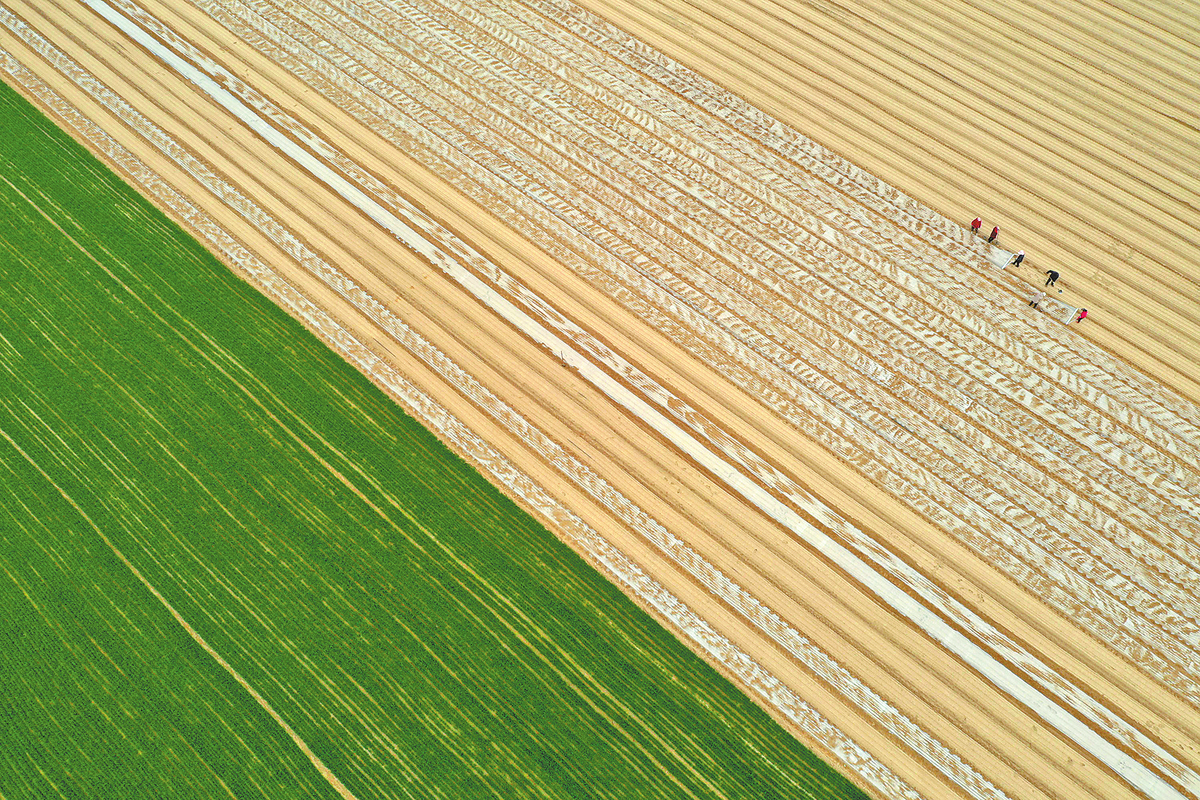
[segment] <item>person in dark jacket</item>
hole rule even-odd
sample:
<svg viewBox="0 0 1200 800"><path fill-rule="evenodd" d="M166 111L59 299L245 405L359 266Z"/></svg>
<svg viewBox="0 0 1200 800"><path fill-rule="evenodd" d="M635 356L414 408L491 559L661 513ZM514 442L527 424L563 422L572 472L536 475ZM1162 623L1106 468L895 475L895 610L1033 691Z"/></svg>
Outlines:
<svg viewBox="0 0 1200 800"><path fill-rule="evenodd" d="M1025 252L1022 250L1017 253L1014 260L1013 265L1019 267L1022 263L1025 258Z"/></svg>
<svg viewBox="0 0 1200 800"><path fill-rule="evenodd" d="M1048 270L1046 274L1048 278L1045 284L1047 286L1054 286L1056 282L1060 275L1057 271L1052 270Z"/></svg>

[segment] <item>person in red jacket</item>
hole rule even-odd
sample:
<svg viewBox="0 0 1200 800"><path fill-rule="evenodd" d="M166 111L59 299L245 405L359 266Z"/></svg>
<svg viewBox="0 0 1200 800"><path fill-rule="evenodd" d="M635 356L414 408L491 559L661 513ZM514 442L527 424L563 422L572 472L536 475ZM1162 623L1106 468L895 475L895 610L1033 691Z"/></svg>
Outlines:
<svg viewBox="0 0 1200 800"><path fill-rule="evenodd" d="M974 234L978 234L981 226L982 222L980 218L976 217L971 223L971 227Z"/></svg>
<svg viewBox="0 0 1200 800"><path fill-rule="evenodd" d="M1086 318L1088 313L1086 308L1083 308L1077 313L1075 321L1077 322L1082 322L1083 319Z"/></svg>
<svg viewBox="0 0 1200 800"><path fill-rule="evenodd" d="M998 226L995 226L992 230L991 234L988 239L988 242L991 243L997 238L999 230Z"/></svg>

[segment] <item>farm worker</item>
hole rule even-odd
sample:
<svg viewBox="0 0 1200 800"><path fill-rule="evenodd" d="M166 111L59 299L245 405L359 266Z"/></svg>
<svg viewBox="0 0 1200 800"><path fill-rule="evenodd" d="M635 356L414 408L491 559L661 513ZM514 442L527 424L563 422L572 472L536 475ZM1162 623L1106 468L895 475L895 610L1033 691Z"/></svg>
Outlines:
<svg viewBox="0 0 1200 800"><path fill-rule="evenodd" d="M1049 276L1045 284L1047 286L1054 286L1056 282L1060 275L1057 271L1052 270L1048 270L1045 274Z"/></svg>
<svg viewBox="0 0 1200 800"><path fill-rule="evenodd" d="M1046 295L1044 291L1037 291L1031 295L1028 305L1037 309L1040 302L1044 299Z"/></svg>
<svg viewBox="0 0 1200 800"><path fill-rule="evenodd" d="M1082 322L1083 319L1086 318L1088 313L1086 308L1079 310L1076 317L1076 322Z"/></svg>
<svg viewBox="0 0 1200 800"><path fill-rule="evenodd" d="M1025 254L1023 250L1017 253L1014 260L1014 265L1019 267L1025 258Z"/></svg>
<svg viewBox="0 0 1200 800"><path fill-rule="evenodd" d="M978 234L983 221L977 217L972 221L971 226L973 233Z"/></svg>
<svg viewBox="0 0 1200 800"><path fill-rule="evenodd" d="M989 243L993 242L997 238L999 230L998 226L994 226L988 240Z"/></svg>

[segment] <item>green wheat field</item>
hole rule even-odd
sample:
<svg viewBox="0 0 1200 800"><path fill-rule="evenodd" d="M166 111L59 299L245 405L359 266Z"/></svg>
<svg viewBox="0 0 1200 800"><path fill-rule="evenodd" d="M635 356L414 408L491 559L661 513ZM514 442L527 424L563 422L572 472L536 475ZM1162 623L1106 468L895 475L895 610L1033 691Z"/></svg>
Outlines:
<svg viewBox="0 0 1200 800"><path fill-rule="evenodd" d="M234 670L358 798L863 797L839 776L308 332L242 281L5 85L0 101L0 798L318 798L338 795L289 734L230 672Z"/></svg>

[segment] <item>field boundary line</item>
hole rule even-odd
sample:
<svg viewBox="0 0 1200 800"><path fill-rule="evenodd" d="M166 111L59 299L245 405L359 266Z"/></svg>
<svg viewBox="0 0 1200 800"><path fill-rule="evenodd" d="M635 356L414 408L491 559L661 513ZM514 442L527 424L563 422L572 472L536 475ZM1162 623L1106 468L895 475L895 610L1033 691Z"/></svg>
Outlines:
<svg viewBox="0 0 1200 800"><path fill-rule="evenodd" d="M1132 785L1158 798L1185 797L1171 782L1200 792L1200 777L1145 734L1080 690L823 504L744 445L719 430L706 430L702 417L667 389L649 378L488 260L448 235L453 249L463 254L494 283L520 300L520 305L492 291L490 285L455 256L414 229L416 218L402 219L374 198L390 197L385 188L319 136L130 2L117 2L126 12L154 30L153 34L103 0L87 0L90 7L223 106L280 151L430 261L536 343L559 356L619 405L626 408L777 522L800 536L943 646L989 678L993 684L1074 741ZM848 546L807 521L791 504L816 517L853 545ZM1059 696L1105 732L1098 732L1051 696ZM1003 665L986 648L1006 653L1013 669ZM893 579L919 594L925 602L918 602ZM398 196L393 206L403 214L405 203ZM1155 765L1162 775L1141 762L1140 757ZM626 379L615 379L601 364ZM342 175L355 176L355 184Z"/></svg>
<svg viewBox="0 0 1200 800"><path fill-rule="evenodd" d="M1158 613L1162 606L1161 602L1146 602L1150 599L1141 594L1135 596L1136 603L1125 602L1135 608L1129 615L1113 611L1123 599L1110 593L1100 596L1100 587L1109 585L1107 574L1094 577L1084 570L1074 566L1075 572L1069 574L1070 588L1065 590L1060 586L1055 586L1053 590L1041 591L1031 581L1037 578L1038 561L1050 558L1044 551L1031 561L1027 553L1016 554L1007 561L1003 560L1005 556L996 554L997 544L994 529L987 524L965 525L945 522L946 516L935 516L943 513L940 508L931 508L933 504L923 494L918 500L925 505L913 507L917 512L932 517L935 525L940 524L944 530L959 530L988 531L992 533L992 539L981 541L983 536L976 536L970 539L959 533L961 541L994 566L1004 570L1018 583L1024 583L1035 594L1054 597L1049 605L1064 616L1072 618L1091 634L1133 659L1143 658L1142 664L1147 660L1141 656L1142 652L1153 652L1155 674L1177 692L1194 700L1195 687L1190 675L1183 675L1182 671L1190 668L1192 663L1180 647L1173 642L1162 640L1162 631L1152 625L1153 621L1146 618L1146 608L1152 609L1150 613ZM221 14L219 8L212 3L203 3L203 7L231 32L266 57L279 61L279 66L295 72L296 76L348 109L351 100L365 102L363 98L352 92L350 97L328 94L311 74L297 69L298 62L303 61L302 57L287 61L280 60L278 53L283 50L270 48L273 43L257 35L259 28L248 28L245 20L239 15L235 24L232 20L234 14ZM1127 640L1123 631L1119 634L1113 633L1127 618L1137 621L1135 630L1141 641L1133 642L1131 637ZM1087 618L1072 608L1063 596L1088 596ZM546 244L547 239L538 238L541 232L535 235L525 228L524 233L547 252L562 254L563 250ZM1027 543L1036 540L1046 530L1040 521L1030 537L1020 537L1020 531L1011 533L1029 549ZM396 129L380 125L371 129L385 138L389 138L383 131ZM1093 530L1104 530L1102 524L1085 521L1085 528ZM796 422L797 415L787 417L788 422L800 429L801 423ZM1109 575L1113 561L1111 557L1102 567ZM1121 581L1130 578L1128 568L1117 566L1127 570L1117 578ZM357 114L358 122L371 127L363 114ZM329 29L323 29L318 35L332 39ZM854 459L846 456L845 452L838 452L839 457L854 463ZM914 503L913 495L904 496L904 502ZM1040 519L1048 518L1044 510L1040 514L1031 512ZM569 266L584 274L579 268L579 261ZM1109 547L1110 541L1100 541L1100 547ZM372 106L367 112L380 113L376 106ZM624 300L629 308L633 310L632 301ZM771 408L778 411L781 406L772 403ZM353 84L354 80L348 73L346 80ZM900 489L885 487L899 494ZM473 198L482 203L477 193ZM994 505L988 511L995 514ZM312 52L312 59L318 59L317 55ZM664 305L664 312L671 315L674 311L666 311ZM824 421L820 413L815 417ZM256 35L247 37L247 31ZM493 213L498 213L496 207L492 207ZM1049 552L1054 553L1056 548L1051 547ZM1176 664L1183 664L1182 670L1178 668ZM938 431L934 428L933 434L938 436ZM992 548L991 552L985 551L988 546ZM259 25L263 25L262 21L256 19ZM364 90L363 97L370 94ZM587 275L589 280L593 280L592 275ZM349 69L343 64L342 69ZM653 324L662 325L661 321ZM1111 645L1120 638L1116 645ZM368 86L364 80L363 86ZM410 152L410 157L416 157Z"/></svg>
<svg viewBox="0 0 1200 800"><path fill-rule="evenodd" d="M591 564L634 596L635 601L683 636L690 649L702 653L723 672L731 674L744 689L757 696L773 715L784 718L884 797L920 800L921 795L696 613L524 473L467 426L409 382L319 306L271 268L134 155L32 73L12 55L0 48L0 67L104 157L223 255L224 260L399 403L411 414L452 444L452 448L552 525ZM568 475L592 495L611 505L611 486L589 486L577 476ZM357 291L356 305L372 299L339 274L352 289L333 289L344 295ZM615 508L624 517L641 513L646 525L658 525L642 511ZM311 253L292 254L308 266L319 258ZM514 421L489 410L502 424L515 431ZM7 10L0 6L0 20L8 24ZM67 57L59 52L55 63L69 63ZM200 176L219 182L220 177Z"/></svg>
<svg viewBox="0 0 1200 800"><path fill-rule="evenodd" d="M1151 597L1148 592L1140 592L1140 589L1134 589L1128 594L1133 600L1111 594L1091 601L1093 609L1098 609L1103 613L1107 610L1110 618L1120 616L1110 610L1114 605L1125 600L1126 604L1132 609L1130 618L1138 620L1139 624L1137 629L1143 641L1152 648L1168 653L1169 657L1184 664L1185 668L1192 663L1185 652L1172 642L1161 643L1154 637L1162 635L1159 627L1172 633L1177 631L1168 627L1175 623L1174 618L1161 623L1149 615L1158 613L1162 607L1161 599ZM383 119L382 123L374 126L367 122L367 118L361 114L356 114L359 121L377 133L385 138L392 138L384 132L395 131L396 120L387 118L384 111L380 110L380 105L384 108L390 107L398 101L393 98L389 100L384 97L380 89L375 87L373 82L353 77L351 68L340 55L336 65L330 65L326 67L346 72L344 79L352 85L344 89L352 94L347 96L326 95L341 102L345 108L352 102L362 104L362 108L368 113L377 115ZM1121 555L1113 556L1110 541L1102 539L1094 544L1096 549L1109 548L1100 556L1096 556L1104 563L1098 568L1104 570L1106 574L1096 575L1096 568L1090 561L1086 570L1075 566L1076 573L1071 576L1074 580L1073 588L1081 587L1094 590L1094 587L1110 585L1110 576L1114 571L1120 573L1118 579L1136 582L1139 574L1135 571L1131 571L1128 565L1120 563ZM275 54L276 50L271 48L283 47L276 42L263 39L257 41L253 41L246 37L247 23L239 17L236 23L230 20L233 15L221 13L220 9L208 8L209 4L204 4L206 9L223 25L236 35L240 36L263 54L271 58L279 58ZM988 560L1006 570L1018 581L1022 580L1018 573L1024 569L1028 575L1029 564L1037 565L1039 561L1052 558L1052 554L1057 550L1066 549L1064 545L1057 548L1052 546L1048 552L1042 551L1040 556L1036 554L1031 557L1028 553L1020 554L1014 553L1014 558L1026 560L1017 566L1010 564L1005 565L998 563L995 556L985 556ZM1038 527L1030 531L1022 531L1004 527L1008 525L1002 516L994 528L1007 530L1010 536L1021 542L1036 541L1040 537L1053 537L1055 532L1047 529L1038 521ZM914 500L912 495L900 494L909 488L906 484L903 489L898 489L893 486L885 487L892 491L901 495L904 501L912 504L922 513L932 515L939 513L940 509L932 511L927 507L933 503L928 487L919 489L914 485L911 491L921 491L920 500ZM1058 512L1038 493L1034 493L1024 498L1016 497L1010 493L1008 496L1014 504L1028 506L1032 503L1041 504L1041 508L1031 511L1033 515L1042 519L1052 516ZM305 54L309 55L313 60L324 59L311 49L311 45L305 45L304 50L290 50L282 48L294 58L288 62L280 62L280 66L290 69L295 69L297 64L307 61ZM831 436L839 437L842 441L835 445L829 445L827 440L820 440L842 457L848 458L850 462L855 463L855 458L846 456L845 448L854 446L846 444L847 439L843 428L828 427ZM782 386L791 393L787 397L787 403L801 402L796 399L803 391L803 397L807 398L812 396L802 390L795 389L793 382L781 383L779 378L771 377L776 386ZM1181 609L1188 607L1190 600L1190 595L1180 596L1170 596L1175 590L1169 586L1161 590L1167 600L1171 600ZM779 413L784 414L788 421L797 427L803 427L796 419L804 416L793 413L788 414L780 410L786 406L781 405L781 401L771 402L771 408ZM985 500L973 499L975 505L971 506L975 511L994 515L998 514L995 504L988 505ZM935 497L937 501L945 508L964 507L961 501L954 499L948 501L943 497ZM313 30L313 35L335 41L334 33L327 27ZM749 359L758 358L759 352L749 350L749 356L739 356L738 366L754 363ZM967 520L967 525L979 530L993 530L992 523L986 522L981 523ZM321 87L321 83L314 81L310 74L298 71L296 75L312 86ZM903 466L897 468L893 462L887 462L892 472L902 475L912 473L911 469L905 470ZM1098 530L1102 528L1102 523L1095 521L1084 520L1084 526L1091 530ZM561 253L564 251L550 246L538 238L538 243L549 252ZM778 369L771 372L763 371L764 367L759 367L760 373L754 377L762 376L765 381L769 379L765 376L778 374ZM815 417L825 422L833 416L826 412L816 412ZM676 310L667 310L667 304L673 301L659 301L663 307L664 313L674 315ZM927 438L930 434L937 436L939 432L936 428L926 428L926 433L922 434ZM362 85L363 91L361 95L353 91L356 79ZM261 28L252 28L251 32L256 34L265 29L262 19L257 21ZM367 103L366 97L373 94L379 98L373 105ZM961 526L940 521L944 529L953 529ZM964 491L961 484L949 486L952 491L959 493ZM748 349L739 342L735 342L731 346L740 348L739 353ZM980 545L976 542L964 542L979 552ZM716 335L728 335L728 329L723 325ZM337 77L321 73L321 77L335 82ZM344 52L351 45L347 42L339 42ZM1061 602L1056 608L1069 616L1071 612L1063 609ZM569 265L578 271L580 267L579 261ZM909 456L902 446L899 450L900 456ZM378 57L372 59L371 69L378 70L373 64L378 62ZM704 308L698 308L697 313L701 319L704 313ZM292 30L291 35L299 41L299 34ZM857 436L852 434L847 438L851 441L857 440ZM761 350L764 357L770 359L770 353ZM589 280L597 281L604 279L588 276ZM1104 639L1103 633L1093 630L1094 633ZM745 379L740 377L731 377L735 382ZM774 365L768 364L766 370L774 370ZM753 392L746 384L742 383L743 388ZM656 326L662 326L662 321L655 321ZM1022 537L1022 533L1028 534L1032 532L1032 536ZM906 430L901 436L913 433ZM620 268L620 264L616 264L613 271ZM1096 551L1089 549L1089 557ZM390 53L384 52L384 61ZM474 199L479 200L478 194L473 194ZM752 370L751 366L746 366L745 370ZM980 451L986 451L988 447L982 447ZM980 473L976 472L972 477L978 477ZM1088 586L1087 582L1090 578L1092 586ZM708 314L720 313L709 310ZM1185 631L1184 636L1188 633L1194 633L1194 631ZM823 397L817 402L826 402ZM358 63L350 60L349 65ZM732 375L732 372L726 372L725 375ZM395 22L389 18L385 21ZM719 347L715 343L711 347ZM371 25L365 23L368 29ZM752 328L754 323L748 323ZM619 252L614 248L613 253ZM547 237L554 235L547 233ZM613 266L611 261L608 266ZM495 206L491 210L496 211ZM605 290L611 292L611 288ZM1094 547L1090 543L1089 548ZM1075 420L1076 425L1080 424Z"/></svg>

